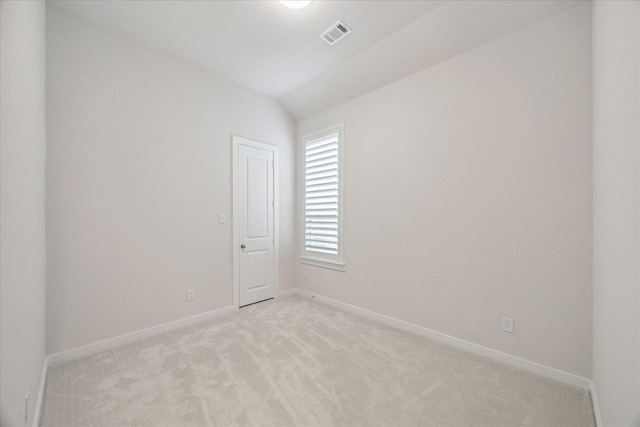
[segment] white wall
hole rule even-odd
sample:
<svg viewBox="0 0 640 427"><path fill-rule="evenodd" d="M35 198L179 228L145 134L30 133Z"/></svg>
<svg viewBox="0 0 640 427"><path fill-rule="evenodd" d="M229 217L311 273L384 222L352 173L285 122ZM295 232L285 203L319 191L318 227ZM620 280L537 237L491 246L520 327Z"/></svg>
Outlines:
<svg viewBox="0 0 640 427"><path fill-rule="evenodd" d="M196 67L75 18L47 6L47 127L49 142L47 170L48 291L47 306L48 338L46 351L50 354L232 305L232 194L231 135L236 135L280 146L281 174L281 239L280 290L295 287L294 240L294 198L294 121L276 101L217 78ZM186 302L186 289L195 289L196 300ZM219 212L228 216L226 225L217 224Z"/></svg>
<svg viewBox="0 0 640 427"><path fill-rule="evenodd" d="M29 422L31 422L36 404L45 354L45 282L46 255L45 232L45 169L46 147L45 124L45 3L41 2L1 1L0 6L0 87L1 99L0 122L0 187L1 197L0 234L1 238L0 261L0 426L21 426L25 424L25 394L30 394Z"/></svg>
<svg viewBox="0 0 640 427"><path fill-rule="evenodd" d="M591 189L591 9L587 4L500 39L298 123L298 137L340 122L344 122L345 217L344 221L346 274L300 264L297 273L303 289L590 379L592 338L591 261L592 204ZM499 325L502 314L515 319L515 335L502 332Z"/></svg>
<svg viewBox="0 0 640 427"><path fill-rule="evenodd" d="M598 1L593 3L593 78L594 82L593 105L594 256L593 277L594 316L593 377L604 426L640 426L640 209L639 205L640 169L640 2Z"/></svg>

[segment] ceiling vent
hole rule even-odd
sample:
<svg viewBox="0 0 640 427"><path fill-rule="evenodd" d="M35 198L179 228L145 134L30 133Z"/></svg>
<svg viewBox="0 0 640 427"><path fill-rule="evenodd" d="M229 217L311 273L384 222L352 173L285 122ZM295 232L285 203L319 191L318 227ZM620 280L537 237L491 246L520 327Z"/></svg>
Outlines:
<svg viewBox="0 0 640 427"><path fill-rule="evenodd" d="M347 35L351 33L351 31L343 22L339 21L333 25L319 36L324 40L330 45L332 45Z"/></svg>

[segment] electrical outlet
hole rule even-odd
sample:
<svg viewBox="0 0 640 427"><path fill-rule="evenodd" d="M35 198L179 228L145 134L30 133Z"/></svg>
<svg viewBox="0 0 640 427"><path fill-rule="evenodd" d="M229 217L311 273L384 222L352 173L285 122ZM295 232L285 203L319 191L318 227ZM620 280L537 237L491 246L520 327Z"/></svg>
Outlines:
<svg viewBox="0 0 640 427"><path fill-rule="evenodd" d="M303 272L304 278L307 279L308 277L308 273L307 269L304 269Z"/></svg>
<svg viewBox="0 0 640 427"><path fill-rule="evenodd" d="M502 327L502 331L510 333L514 333L514 320L511 318L506 317L502 317L502 322L501 320Z"/></svg>
<svg viewBox="0 0 640 427"><path fill-rule="evenodd" d="M226 222L226 218L225 214L219 214L218 217L219 224L225 224Z"/></svg>
<svg viewBox="0 0 640 427"><path fill-rule="evenodd" d="M187 291L187 300L190 301L194 300L195 296L195 290L191 289Z"/></svg>

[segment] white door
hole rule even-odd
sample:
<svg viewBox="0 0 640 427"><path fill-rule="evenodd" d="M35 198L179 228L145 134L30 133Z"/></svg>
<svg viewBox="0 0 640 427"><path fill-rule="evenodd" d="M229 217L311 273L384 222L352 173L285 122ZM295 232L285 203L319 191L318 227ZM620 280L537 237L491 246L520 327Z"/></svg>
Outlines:
<svg viewBox="0 0 640 427"><path fill-rule="evenodd" d="M236 159L234 166L236 170L235 179L236 188L234 195L236 208L234 212L234 228L235 258L237 267L235 284L238 288L238 305L243 306L275 297L277 290L277 279L275 217L276 198L275 185L275 162L277 155L276 147L240 138L234 136L234 152Z"/></svg>

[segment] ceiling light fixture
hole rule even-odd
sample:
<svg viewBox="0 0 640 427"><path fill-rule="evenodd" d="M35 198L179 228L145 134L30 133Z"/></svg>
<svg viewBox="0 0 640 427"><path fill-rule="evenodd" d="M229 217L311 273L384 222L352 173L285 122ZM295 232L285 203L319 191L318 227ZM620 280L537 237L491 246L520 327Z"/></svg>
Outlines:
<svg viewBox="0 0 640 427"><path fill-rule="evenodd" d="M311 0L280 0L280 4L281 3L285 6L292 9L301 9L307 6L311 3Z"/></svg>

